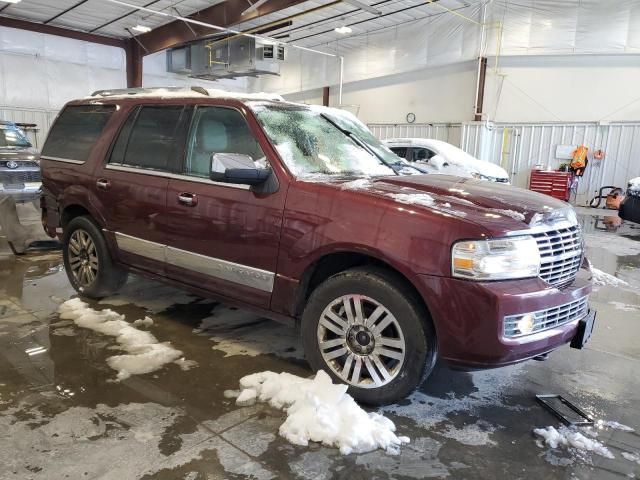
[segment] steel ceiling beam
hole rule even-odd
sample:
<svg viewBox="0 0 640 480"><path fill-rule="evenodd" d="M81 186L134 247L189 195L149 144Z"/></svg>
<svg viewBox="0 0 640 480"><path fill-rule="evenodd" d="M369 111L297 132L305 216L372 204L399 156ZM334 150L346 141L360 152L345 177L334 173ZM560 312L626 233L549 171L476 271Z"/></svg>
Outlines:
<svg viewBox="0 0 640 480"><path fill-rule="evenodd" d="M103 28L119 21L123 19L140 11L140 9L136 9L128 12L99 26L92 29L89 33L93 33ZM146 8L155 4L161 0L153 0L145 4L140 7Z"/></svg>
<svg viewBox="0 0 640 480"><path fill-rule="evenodd" d="M201 10L187 17L201 22L210 23L222 27L229 27L236 24L285 9L305 2L307 0L271 0L257 9L242 16L242 12L246 10L246 3L238 0L226 1ZM150 32L138 35L137 39L143 44L149 53L154 53L194 40L193 32L187 27L183 21L177 20L155 28ZM197 25L190 25L198 38L209 36L212 32L211 28Z"/></svg>
<svg viewBox="0 0 640 480"><path fill-rule="evenodd" d="M41 23L46 24L47 24L60 17L80 6L86 3L87 3L88 0L82 0L77 3L65 9L61 12L46 20Z"/></svg>
<svg viewBox="0 0 640 480"><path fill-rule="evenodd" d="M126 49L126 44L125 40L73 30L65 28L6 17L0 15L0 26L17 29L52 35L84 41Z"/></svg>
<svg viewBox="0 0 640 480"><path fill-rule="evenodd" d="M358 0L342 0L345 2L357 8L372 14L375 15L381 15L382 13L381 11L372 7L372 6Z"/></svg>

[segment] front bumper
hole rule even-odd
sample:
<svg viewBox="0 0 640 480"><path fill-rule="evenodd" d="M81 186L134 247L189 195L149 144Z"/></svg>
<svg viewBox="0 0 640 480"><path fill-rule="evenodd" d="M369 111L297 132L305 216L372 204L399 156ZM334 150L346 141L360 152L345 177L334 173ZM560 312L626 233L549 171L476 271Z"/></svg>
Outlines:
<svg viewBox="0 0 640 480"><path fill-rule="evenodd" d="M11 196L15 201L17 203L29 202L39 197L42 185L41 182L28 182L23 184L24 188L6 187L0 182L0 196L5 195Z"/></svg>
<svg viewBox="0 0 640 480"><path fill-rule="evenodd" d="M539 278L509 281L479 282L450 278L420 275L420 288L433 318L437 334L440 358L459 366L473 368L491 368L517 363L549 352L571 341L576 335L580 318L528 335L511 338L504 335L503 325L504 317L549 309L580 300L591 292L591 272L581 267L575 280L570 284L560 288L552 287Z"/></svg>

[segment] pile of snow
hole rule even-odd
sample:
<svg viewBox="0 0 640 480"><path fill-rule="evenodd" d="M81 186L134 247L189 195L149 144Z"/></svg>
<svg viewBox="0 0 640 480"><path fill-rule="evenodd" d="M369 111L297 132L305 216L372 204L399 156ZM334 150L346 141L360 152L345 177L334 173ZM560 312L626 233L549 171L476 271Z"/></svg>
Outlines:
<svg viewBox="0 0 640 480"><path fill-rule="evenodd" d="M622 457L631 462L634 462L640 465L640 454L638 453L627 452L623 452L621 453Z"/></svg>
<svg viewBox="0 0 640 480"><path fill-rule="evenodd" d="M431 207L435 205L435 201L432 196L424 193L415 194L406 194L400 193L398 194L389 194L387 195L399 202L407 204L413 204Z"/></svg>
<svg viewBox="0 0 640 480"><path fill-rule="evenodd" d="M612 275L602 271L596 268L591 265L591 270L593 278L593 284L600 286L605 286L607 285L620 287L621 286L630 286L627 282Z"/></svg>
<svg viewBox="0 0 640 480"><path fill-rule="evenodd" d="M516 220L521 221L525 221L525 215L519 212L513 210L505 209L491 209L491 211L504 216L510 217Z"/></svg>
<svg viewBox="0 0 640 480"><path fill-rule="evenodd" d="M343 183L341 186L342 189L355 190L366 189L370 188L373 184L368 178L360 178L355 180Z"/></svg>
<svg viewBox="0 0 640 480"><path fill-rule="evenodd" d="M180 360L184 353L172 347L169 342L161 343L149 332L139 330L126 321L124 316L110 309L100 310L95 310L78 298L66 301L58 307L58 311L61 319L72 320L80 327L90 329L99 333L115 337L120 349L128 353L112 356L107 359L108 365L118 372L115 380L120 381L128 378L132 375L149 373L158 370L166 364L174 362L184 369L186 365L184 359ZM148 325L154 322L146 316L142 322ZM190 369L193 364L188 364Z"/></svg>
<svg viewBox="0 0 640 480"><path fill-rule="evenodd" d="M241 390L236 400L237 404L242 406L249 405L257 401L266 403L287 413L287 418L279 429L279 434L293 444L305 446L311 441L338 448L343 455L368 452L381 448L392 454L398 454L400 445L409 442L409 438L395 435L395 423L382 415L364 411L347 392L347 385L332 383L331 378L323 371L319 371L313 379L307 379L287 373L277 373L266 371L243 377L240 381Z"/></svg>
<svg viewBox="0 0 640 480"><path fill-rule="evenodd" d="M534 434L540 437L544 443L554 449L559 447L572 448L579 450L592 452L604 457L612 459L615 458L611 451L599 441L587 437L581 433L576 429L571 429L563 425L558 429L552 426L532 430Z"/></svg>
<svg viewBox="0 0 640 480"><path fill-rule="evenodd" d="M595 425L599 428L605 427L626 432L632 432L636 431L633 428L615 421L598 420Z"/></svg>

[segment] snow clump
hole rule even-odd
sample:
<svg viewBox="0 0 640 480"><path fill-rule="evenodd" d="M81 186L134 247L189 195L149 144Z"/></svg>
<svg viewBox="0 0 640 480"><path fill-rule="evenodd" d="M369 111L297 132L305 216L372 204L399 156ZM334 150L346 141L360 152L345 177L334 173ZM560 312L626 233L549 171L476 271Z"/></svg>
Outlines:
<svg viewBox="0 0 640 480"><path fill-rule="evenodd" d="M344 455L368 452L381 448L392 454L398 454L401 445L409 442L409 438L395 435L395 426L392 421L378 413L364 411L346 391L348 387L342 384L333 384L328 374L319 370L314 378L307 379L284 372L279 374L269 371L265 371L243 377L240 381L241 391L235 402L239 405L249 405L257 401L266 403L275 408L286 411L287 417L279 429L279 434L294 445L308 446L309 441L321 443L326 446L335 447Z"/></svg>

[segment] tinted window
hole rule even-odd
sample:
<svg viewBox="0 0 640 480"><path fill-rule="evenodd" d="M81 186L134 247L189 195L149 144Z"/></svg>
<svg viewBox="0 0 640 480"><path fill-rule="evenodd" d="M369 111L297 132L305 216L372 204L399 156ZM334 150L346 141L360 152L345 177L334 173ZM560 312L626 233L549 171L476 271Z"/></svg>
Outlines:
<svg viewBox="0 0 640 480"><path fill-rule="evenodd" d="M134 109L125 122L120 131L117 138L111 153L109 163L122 164L130 135L132 126L137 116L138 109Z"/></svg>
<svg viewBox="0 0 640 480"><path fill-rule="evenodd" d="M84 161L88 159L91 149L98 139L111 114L116 110L114 105L83 105L81 106L68 106L60 115L52 127L42 151L42 156L47 156Z"/></svg>
<svg viewBox="0 0 640 480"><path fill-rule="evenodd" d="M262 150L241 113L233 109L217 107L199 107L196 111L192 126L184 172L189 175L208 177L210 169L212 155L216 153L232 153L248 155L261 168L267 168L265 156Z"/></svg>
<svg viewBox="0 0 640 480"><path fill-rule="evenodd" d="M407 156L407 147L390 147L391 151L401 158L406 158Z"/></svg>
<svg viewBox="0 0 640 480"><path fill-rule="evenodd" d="M132 129L123 128L116 142L112 156L112 163L118 163L119 159L113 154L122 156L122 165L138 167L148 169L174 172L178 170L181 160L184 142L182 131L184 106L145 106L140 109L135 118ZM122 144L126 143L126 147Z"/></svg>

